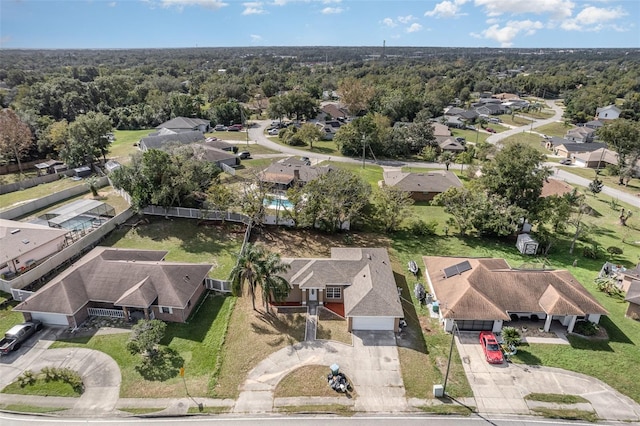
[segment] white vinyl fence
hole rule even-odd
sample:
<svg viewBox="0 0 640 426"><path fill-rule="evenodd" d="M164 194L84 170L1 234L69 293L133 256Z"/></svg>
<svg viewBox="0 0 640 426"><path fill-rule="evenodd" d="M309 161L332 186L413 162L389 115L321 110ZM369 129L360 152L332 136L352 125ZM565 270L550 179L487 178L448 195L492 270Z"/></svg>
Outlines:
<svg viewBox="0 0 640 426"><path fill-rule="evenodd" d="M95 308L88 308L88 312L89 316L97 316L117 318L124 318L124 311L122 310L113 309Z"/></svg>

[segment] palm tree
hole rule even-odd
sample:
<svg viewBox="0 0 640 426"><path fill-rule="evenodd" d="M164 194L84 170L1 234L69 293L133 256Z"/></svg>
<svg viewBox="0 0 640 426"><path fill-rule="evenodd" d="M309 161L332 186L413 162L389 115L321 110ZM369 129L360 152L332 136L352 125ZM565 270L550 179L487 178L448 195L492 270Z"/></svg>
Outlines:
<svg viewBox="0 0 640 426"><path fill-rule="evenodd" d="M262 288L262 294L263 302L266 308L267 313L271 313L269 306L273 296L276 301L280 301L286 298L290 290L289 282L278 274L285 272L290 268L289 264L282 263L280 256L276 253L270 253L260 265L260 274L262 278L259 282Z"/></svg>
<svg viewBox="0 0 640 426"><path fill-rule="evenodd" d="M255 288L260 285L263 278L261 272L263 269L262 264L264 263L265 251L262 247L248 243L240 254L237 262L230 274L232 282L232 291L235 296L242 294L243 286L247 286L247 290L251 297L253 310L256 311L255 302Z"/></svg>

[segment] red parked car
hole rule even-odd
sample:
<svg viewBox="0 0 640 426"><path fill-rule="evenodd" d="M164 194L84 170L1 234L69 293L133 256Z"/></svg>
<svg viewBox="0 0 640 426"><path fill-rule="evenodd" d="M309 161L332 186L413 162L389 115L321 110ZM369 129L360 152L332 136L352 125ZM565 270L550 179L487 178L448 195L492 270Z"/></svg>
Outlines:
<svg viewBox="0 0 640 426"><path fill-rule="evenodd" d="M492 332L482 331L479 336L479 340L486 358L487 362L493 364L502 364L504 360L503 354L495 336Z"/></svg>
<svg viewBox="0 0 640 426"><path fill-rule="evenodd" d="M496 133L496 132L493 128L487 127L485 130L490 133Z"/></svg>
<svg viewBox="0 0 640 426"><path fill-rule="evenodd" d="M227 131L241 131L243 128L244 127L240 124L234 124L232 125L227 127Z"/></svg>

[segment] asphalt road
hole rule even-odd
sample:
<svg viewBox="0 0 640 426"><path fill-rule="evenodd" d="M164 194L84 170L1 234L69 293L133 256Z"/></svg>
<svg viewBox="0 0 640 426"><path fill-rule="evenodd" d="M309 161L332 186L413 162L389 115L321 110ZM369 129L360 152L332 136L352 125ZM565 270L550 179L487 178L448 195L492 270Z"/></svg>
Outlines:
<svg viewBox="0 0 640 426"><path fill-rule="evenodd" d="M249 139L255 143L291 156L305 156L310 158L314 164L323 161L330 161L357 164L362 164L362 160L353 158L337 156L331 156L324 154L309 152L308 150L285 146L271 141L264 134L266 128L271 124L271 120L261 120L256 122L258 126L249 129ZM499 145L502 140L513 135L523 133L554 122L562 121L563 109L558 106L554 100L546 100L547 106L554 111L554 117L542 120L537 120L528 125L518 127L499 133L493 134L487 138L488 142ZM445 165L438 163L395 161L380 161L376 162L367 158L364 163L379 165L385 168L397 168L402 167L440 169L444 169ZM616 188L604 186L601 194L611 197L635 207L640 207L640 197L620 190ZM573 184L588 187L590 181L567 171L557 168L558 163L544 163L554 170L554 178ZM459 166L452 165L451 168Z"/></svg>
<svg viewBox="0 0 640 426"><path fill-rule="evenodd" d="M31 417L4 413L0 413L0 423L4 426L66 425L83 424L96 424L114 426L129 426L133 424L166 425L184 424L205 425L253 425L296 426L302 424L306 426L324 426L328 424L346 426L415 426L428 424L435 426L477 426L482 425L505 426L575 425L584 426L592 426L593 423L544 419L501 416L484 416L475 414L468 417L419 415L413 416L362 416L344 417L324 415L308 415L245 417L215 416L207 417L165 418L116 418L112 419L100 418L77 419L44 417ZM614 423L600 422L597 424L616 424Z"/></svg>

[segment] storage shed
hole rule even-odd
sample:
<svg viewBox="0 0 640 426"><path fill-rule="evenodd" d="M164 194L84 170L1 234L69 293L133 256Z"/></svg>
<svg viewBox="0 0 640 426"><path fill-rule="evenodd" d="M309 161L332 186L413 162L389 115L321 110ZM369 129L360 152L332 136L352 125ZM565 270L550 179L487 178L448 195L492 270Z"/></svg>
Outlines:
<svg viewBox="0 0 640 426"><path fill-rule="evenodd" d="M527 233L518 234L516 246L522 254L529 254L533 255L537 253L539 243L535 240Z"/></svg>

